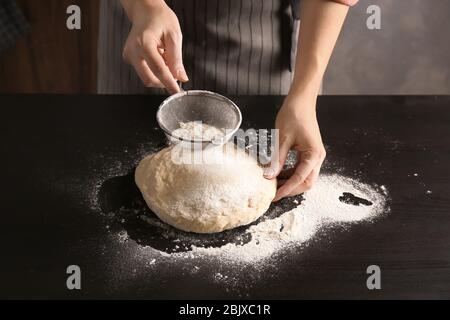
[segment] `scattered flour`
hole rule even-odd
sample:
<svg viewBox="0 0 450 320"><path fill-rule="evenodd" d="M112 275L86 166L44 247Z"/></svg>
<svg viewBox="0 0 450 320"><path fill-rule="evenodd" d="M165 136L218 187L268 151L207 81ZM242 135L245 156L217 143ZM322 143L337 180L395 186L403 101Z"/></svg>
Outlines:
<svg viewBox="0 0 450 320"><path fill-rule="evenodd" d="M128 234L126 231L122 231L118 233L118 239L120 243L124 243L129 239Z"/></svg>
<svg viewBox="0 0 450 320"><path fill-rule="evenodd" d="M291 204L292 210L281 210L275 218L270 214L258 223L251 226L244 232L252 238L247 242L227 243L217 247L206 247L199 244L180 252L169 252L135 242L124 233L109 234L115 240L117 252L110 264L112 273L118 282L126 284L129 278L135 276L129 271L138 267L140 274L156 273L160 276L170 278L174 271L184 276L197 277L219 284L224 284L226 289L234 292L244 298L249 286L273 275L276 267L288 259L291 253L301 254L301 249L309 245L309 241L320 231L321 236L335 229L327 227L338 225L345 227L362 221L370 222L389 210L387 203L387 188L375 187L337 174L322 175L313 189L304 194L302 200L297 205L294 201L302 199L297 197L285 200ZM149 217L145 218L140 212L142 221L164 230L162 235L166 234L175 243L180 244L188 241L190 234L178 234L177 230L168 227L161 221ZM360 205L342 200L344 193L350 193L354 196L364 200ZM277 207L285 208L285 205L281 205Z"/></svg>
<svg viewBox="0 0 450 320"><path fill-rule="evenodd" d="M243 245L228 243L221 247L214 247L206 248L193 246L191 252L170 254L175 258L183 258L189 255L217 256L223 260L239 263L252 263L272 257L276 253L287 247L299 246L311 239L318 230L327 225L339 223L352 223L371 219L385 211L385 196L377 192L374 188L354 180L337 175L323 175L319 179L315 187L304 195L305 200L294 209L284 213L274 219L268 219L256 225L250 227L247 231L251 236L251 241ZM343 202L339 199L345 192L351 193L355 196L372 201L372 205L356 205Z"/></svg>
<svg viewBox="0 0 450 320"><path fill-rule="evenodd" d="M321 176L313 189L304 194L304 200L293 209L283 213L274 219L267 218L261 222L248 228L246 233L252 237L248 243L227 243L219 247L212 247L192 246L190 250L183 252L176 252L170 253L143 246L142 251L149 250L164 258L164 261L171 260L177 261L186 259L205 258L212 258L224 263L239 264L254 264L273 257L285 249L303 245L315 235L321 228L335 224L347 224L370 220L387 211L386 205L387 191L385 187L381 188L381 192L369 185L335 174ZM352 204L340 200L344 193L350 193L356 197L369 200L371 204ZM147 219L143 216L143 220L157 226L163 227L164 223L151 219ZM120 243L125 242L124 235L119 232L118 237ZM152 265L160 259L152 258ZM299 203L297 199L293 199L291 203Z"/></svg>
<svg viewBox="0 0 450 320"><path fill-rule="evenodd" d="M338 224L346 226L353 223L369 221L388 211L387 202L389 195L388 189L384 186L372 186L356 180L348 178L341 174L323 174L319 179L314 189L304 194L304 201L299 197L283 200L292 205L287 210L284 205L277 206L277 214L275 218L271 215L244 231L251 240L238 244L225 242L220 247L205 247L200 244L192 246L188 251L169 253L137 242L121 227L115 223L107 231L108 237L100 244L97 239L91 244L98 247L118 285L127 283L127 275L131 275L130 270L137 268L143 274L150 272L167 273L168 278L175 270L181 270L182 274L203 277L210 277L211 281L223 282L227 284L227 288L240 287L254 281L259 281L259 276L267 273L250 273L254 278L248 279L248 268L262 271L270 265L276 265L278 258L284 257L289 250L304 247L318 231L328 231L327 227ZM88 197L90 206L94 212L101 213L109 223L113 222L107 212L103 212L99 200L99 192L105 180L125 175L151 150L155 152L162 147L156 144L143 144L136 151L128 152L125 160L108 159L109 166L102 169L96 169ZM355 205L339 200L345 192L370 201L372 205ZM170 233L170 239L181 246L189 235L179 234L174 229L168 229L162 233ZM135 214L142 217L142 223L151 223L156 227L166 230L163 222L145 216L140 210ZM295 165L296 157L290 155L286 164ZM105 158L98 158L98 162L106 162ZM211 268L216 272L209 273ZM334 172L341 172L335 168ZM117 222L124 223L123 219ZM271 263L266 263L269 258ZM221 277L218 273L226 277Z"/></svg>

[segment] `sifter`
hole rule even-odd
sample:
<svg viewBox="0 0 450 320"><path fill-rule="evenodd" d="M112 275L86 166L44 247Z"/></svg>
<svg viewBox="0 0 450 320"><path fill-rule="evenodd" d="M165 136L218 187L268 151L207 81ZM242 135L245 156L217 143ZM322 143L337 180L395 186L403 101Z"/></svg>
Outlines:
<svg viewBox="0 0 450 320"><path fill-rule="evenodd" d="M216 144L223 144L229 141L237 131L241 125L242 121L242 115L240 110L234 102L227 98L219 94L213 92L201 90L192 90L188 91L182 91L167 98L159 107L157 114L157 122L168 138L172 141L185 141L191 143L200 143L204 146L211 143ZM215 139L187 139L174 135L174 131L180 128L180 123L195 122L200 122L221 129L225 129L225 133L220 142Z"/></svg>

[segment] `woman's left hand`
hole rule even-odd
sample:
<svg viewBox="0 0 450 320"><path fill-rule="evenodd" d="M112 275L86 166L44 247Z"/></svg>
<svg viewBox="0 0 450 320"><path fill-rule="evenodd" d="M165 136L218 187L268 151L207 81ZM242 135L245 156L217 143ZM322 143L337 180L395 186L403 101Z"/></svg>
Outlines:
<svg viewBox="0 0 450 320"><path fill-rule="evenodd" d="M275 126L279 131L279 147L278 158L275 163L266 173L266 178L271 179L278 177L278 182L279 188L273 201L277 201L285 197L297 195L302 193L312 188L318 177L321 166L325 158L326 154L321 137L320 131L316 116L316 96L312 95L311 96L291 97L287 97L277 116ZM286 160L288 152L292 149L298 152L298 160L296 165L293 169L282 170Z"/></svg>

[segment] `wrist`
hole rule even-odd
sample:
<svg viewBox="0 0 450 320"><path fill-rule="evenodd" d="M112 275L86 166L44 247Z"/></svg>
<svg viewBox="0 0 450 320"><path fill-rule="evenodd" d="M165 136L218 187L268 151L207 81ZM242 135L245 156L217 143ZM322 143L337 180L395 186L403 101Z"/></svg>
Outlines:
<svg viewBox="0 0 450 320"><path fill-rule="evenodd" d="M136 19L136 15L144 10L146 11L150 11L162 7L160 6L165 6L166 4L164 0L121 0L121 3L130 21L134 21Z"/></svg>
<svg viewBox="0 0 450 320"><path fill-rule="evenodd" d="M298 76L294 77L291 87L289 91L288 95L293 96L304 96L317 97L320 91L322 83L322 78L318 75L308 75L306 76Z"/></svg>
<svg viewBox="0 0 450 320"><path fill-rule="evenodd" d="M302 113L306 112L314 114L316 110L316 103L318 95L318 90L291 90L284 100L283 106L295 112L302 112Z"/></svg>

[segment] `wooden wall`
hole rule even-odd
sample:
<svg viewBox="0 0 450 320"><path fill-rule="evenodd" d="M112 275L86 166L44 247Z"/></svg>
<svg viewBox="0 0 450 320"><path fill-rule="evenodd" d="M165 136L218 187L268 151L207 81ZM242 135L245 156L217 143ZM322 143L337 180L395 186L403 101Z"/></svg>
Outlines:
<svg viewBox="0 0 450 320"><path fill-rule="evenodd" d="M97 63L96 52L98 29L99 0L19 0L17 1L31 25L32 31L26 38L20 39L14 47L0 54L0 93L96 93L96 67ZM82 13L82 30L69 31L66 27L67 7L73 4L80 6Z"/></svg>

